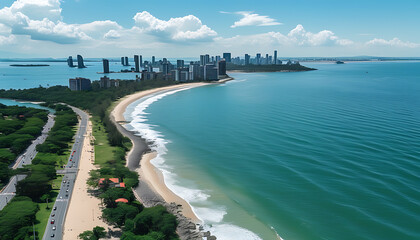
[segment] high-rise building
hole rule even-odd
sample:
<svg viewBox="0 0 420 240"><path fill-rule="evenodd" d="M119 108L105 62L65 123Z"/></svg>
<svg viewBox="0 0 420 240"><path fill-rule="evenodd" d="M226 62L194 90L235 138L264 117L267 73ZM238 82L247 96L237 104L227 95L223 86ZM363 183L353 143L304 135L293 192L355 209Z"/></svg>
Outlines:
<svg viewBox="0 0 420 240"><path fill-rule="evenodd" d="M218 78L218 71L217 67L213 64L206 64L204 67L204 80L209 80L209 81L213 80L217 80Z"/></svg>
<svg viewBox="0 0 420 240"><path fill-rule="evenodd" d="M123 57L121 57L121 65L125 66L125 58Z"/></svg>
<svg viewBox="0 0 420 240"><path fill-rule="evenodd" d="M211 58L211 63L215 63L215 59L213 55Z"/></svg>
<svg viewBox="0 0 420 240"><path fill-rule="evenodd" d="M135 68L135 72L140 72L140 68L139 57L138 55L134 55Z"/></svg>
<svg viewBox="0 0 420 240"><path fill-rule="evenodd" d="M83 57L81 55L77 55L78 67L79 68L86 68L84 64Z"/></svg>
<svg viewBox="0 0 420 240"><path fill-rule="evenodd" d="M109 60L107 59L103 59L103 72L105 73L109 73Z"/></svg>
<svg viewBox="0 0 420 240"><path fill-rule="evenodd" d="M200 65L203 66L205 65L205 55L200 55Z"/></svg>
<svg viewBox="0 0 420 240"><path fill-rule="evenodd" d="M198 80L200 76L200 71L199 73L200 65L199 63L190 62L189 69L189 79L192 80Z"/></svg>
<svg viewBox="0 0 420 240"><path fill-rule="evenodd" d="M165 75L169 74L170 70L169 68L169 64L166 62L167 63L163 63L162 66L162 71L164 75Z"/></svg>
<svg viewBox="0 0 420 240"><path fill-rule="evenodd" d="M143 67L144 66L142 58L142 55L139 56L140 67Z"/></svg>
<svg viewBox="0 0 420 240"><path fill-rule="evenodd" d="M277 49L276 51L275 49L274 54L273 64L277 64Z"/></svg>
<svg viewBox="0 0 420 240"><path fill-rule="evenodd" d="M69 79L69 87L72 91L76 91L89 90L91 89L91 81L90 79L82 78L77 78L73 79Z"/></svg>
<svg viewBox="0 0 420 240"><path fill-rule="evenodd" d="M129 66L129 63L127 55L124 59L126 60L124 62L125 66Z"/></svg>
<svg viewBox="0 0 420 240"><path fill-rule="evenodd" d="M218 54L218 56L216 56L216 62L218 62L222 59L221 58Z"/></svg>
<svg viewBox="0 0 420 240"><path fill-rule="evenodd" d="M101 77L99 81L99 84L101 88L120 87L119 86L119 80L113 79L109 79L108 77L104 76L105 77Z"/></svg>
<svg viewBox="0 0 420 240"><path fill-rule="evenodd" d="M265 59L265 64L269 64L269 56L267 53Z"/></svg>
<svg viewBox="0 0 420 240"><path fill-rule="evenodd" d="M67 58L67 63L69 67L74 67L74 65L73 61L72 56L69 56L68 60Z"/></svg>
<svg viewBox="0 0 420 240"><path fill-rule="evenodd" d="M224 60L222 60L218 62L218 75L226 75L226 61Z"/></svg>
<svg viewBox="0 0 420 240"><path fill-rule="evenodd" d="M250 55L249 54L245 54L245 65L249 65L250 63Z"/></svg>
<svg viewBox="0 0 420 240"><path fill-rule="evenodd" d="M184 60L177 60L177 68L183 68L184 66Z"/></svg>
<svg viewBox="0 0 420 240"><path fill-rule="evenodd" d="M256 56L256 64L261 64L261 53L257 53Z"/></svg>
<svg viewBox="0 0 420 240"><path fill-rule="evenodd" d="M206 54L205 57L205 65L210 63L210 58L209 54Z"/></svg>
<svg viewBox="0 0 420 240"><path fill-rule="evenodd" d="M152 65L156 64L155 63L155 56L152 56Z"/></svg>
<svg viewBox="0 0 420 240"><path fill-rule="evenodd" d="M231 62L231 53L223 53L223 58L224 58L226 62Z"/></svg>

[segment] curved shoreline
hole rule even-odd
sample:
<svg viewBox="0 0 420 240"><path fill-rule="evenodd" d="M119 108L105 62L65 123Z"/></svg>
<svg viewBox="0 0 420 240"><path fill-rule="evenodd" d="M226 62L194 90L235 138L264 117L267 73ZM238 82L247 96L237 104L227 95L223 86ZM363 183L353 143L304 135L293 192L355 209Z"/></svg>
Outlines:
<svg viewBox="0 0 420 240"><path fill-rule="evenodd" d="M157 93L185 88L191 88L209 85L213 83L188 83L164 87L138 92L124 97L117 101L111 112L110 117L121 133L132 141L133 145L127 156L127 166L130 170L139 172L139 186L133 190L136 196L140 202L147 207L154 206L158 204L165 205L169 211L176 215L181 227L178 231L183 240L181 235L198 237L196 239L201 239L196 228L202 221L197 217L189 203L174 193L166 186L162 172L151 163L150 161L156 157L156 153L151 151L146 141L133 132L126 129L123 125L128 123L124 117L124 113L129 105L141 98L149 96ZM228 80L223 80L217 83L223 83Z"/></svg>

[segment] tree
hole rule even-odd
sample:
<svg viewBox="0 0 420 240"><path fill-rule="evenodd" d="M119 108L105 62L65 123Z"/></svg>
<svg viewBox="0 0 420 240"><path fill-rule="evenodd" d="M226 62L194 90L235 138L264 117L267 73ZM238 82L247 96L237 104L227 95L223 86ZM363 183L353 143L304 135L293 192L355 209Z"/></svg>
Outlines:
<svg viewBox="0 0 420 240"><path fill-rule="evenodd" d="M79 234L78 238L82 239L83 240L98 240L102 238L106 237L106 233L104 228L99 226L95 226L92 231L88 230L83 232L84 233Z"/></svg>

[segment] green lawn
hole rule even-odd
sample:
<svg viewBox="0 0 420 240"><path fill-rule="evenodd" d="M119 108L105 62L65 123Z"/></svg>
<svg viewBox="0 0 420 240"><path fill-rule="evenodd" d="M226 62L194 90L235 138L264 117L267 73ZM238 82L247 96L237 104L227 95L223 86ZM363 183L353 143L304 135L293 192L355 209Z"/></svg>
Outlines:
<svg viewBox="0 0 420 240"><path fill-rule="evenodd" d="M95 163L98 164L102 165L108 161L113 159L115 147L109 145L107 137L107 132L106 134L105 129L102 123L98 117L94 117L92 118L93 128L93 134L95 138Z"/></svg>
<svg viewBox="0 0 420 240"><path fill-rule="evenodd" d="M50 194L50 195L54 197L48 201L48 209L46 209L47 205L47 203L39 203L39 210L36 214L36 219L38 223L34 225L36 229L37 230L39 239L42 239L44 232L49 221L49 218L57 195L58 195L62 180L63 176L64 175L58 175L57 179L55 179L51 181L52 187L53 188Z"/></svg>

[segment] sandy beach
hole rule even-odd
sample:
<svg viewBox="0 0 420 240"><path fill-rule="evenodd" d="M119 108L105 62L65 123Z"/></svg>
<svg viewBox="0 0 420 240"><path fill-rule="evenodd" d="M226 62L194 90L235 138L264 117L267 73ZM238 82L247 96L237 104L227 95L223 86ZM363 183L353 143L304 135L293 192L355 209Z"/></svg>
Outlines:
<svg viewBox="0 0 420 240"><path fill-rule="evenodd" d="M111 113L111 118L117 123L117 127L123 134L131 139L133 143L133 146L127 157L127 165L130 169L139 173L140 177L140 182L139 186L135 191L143 204L146 206L150 206L163 201L167 203L174 203L180 207L182 215L190 219L195 223L199 223L201 222L194 213L190 205L183 199L174 193L165 185L163 175L159 169L155 168L153 164L149 161L156 157L156 153L152 152L148 152L148 147L144 140L128 131L121 125L127 122L126 121L123 115L128 105L137 100L148 95L164 91L173 90L187 87L189 88L207 85L212 83L185 83L187 84L182 84L143 91L129 95L119 100Z"/></svg>
<svg viewBox="0 0 420 240"><path fill-rule="evenodd" d="M99 218L102 216L101 208L101 200L88 193L87 179L89 178L89 171L97 169L93 163L94 162L93 145L91 145L92 125L91 121L88 121L87 131L84 140L82 152L80 161L79 170L75 183L74 190L70 202L69 207L65 221L63 239L66 240L75 240L79 234L87 230L91 230L96 226L104 227L107 231L109 228L114 229Z"/></svg>

